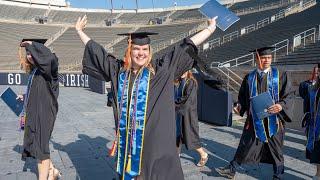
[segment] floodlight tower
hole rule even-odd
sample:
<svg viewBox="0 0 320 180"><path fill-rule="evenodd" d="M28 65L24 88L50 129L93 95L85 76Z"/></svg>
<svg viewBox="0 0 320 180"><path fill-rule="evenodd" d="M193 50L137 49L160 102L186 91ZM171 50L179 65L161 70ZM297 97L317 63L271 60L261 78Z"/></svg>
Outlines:
<svg viewBox="0 0 320 180"><path fill-rule="evenodd" d="M113 13L113 0L110 0L111 4L111 13Z"/></svg>

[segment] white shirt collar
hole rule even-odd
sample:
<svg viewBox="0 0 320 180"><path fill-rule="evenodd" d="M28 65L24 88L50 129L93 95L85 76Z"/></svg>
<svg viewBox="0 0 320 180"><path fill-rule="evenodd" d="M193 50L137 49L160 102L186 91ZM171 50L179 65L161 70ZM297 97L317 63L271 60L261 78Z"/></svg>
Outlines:
<svg viewBox="0 0 320 180"><path fill-rule="evenodd" d="M259 74L263 71L264 73L268 73L270 71L271 67L268 68L263 70L262 70L261 70L257 68L257 71Z"/></svg>

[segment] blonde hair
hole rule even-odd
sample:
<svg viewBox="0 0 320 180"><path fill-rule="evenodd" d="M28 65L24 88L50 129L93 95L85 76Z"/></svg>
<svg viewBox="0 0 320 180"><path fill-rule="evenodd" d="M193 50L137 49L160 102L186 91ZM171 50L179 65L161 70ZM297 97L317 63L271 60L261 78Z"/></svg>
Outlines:
<svg viewBox="0 0 320 180"><path fill-rule="evenodd" d="M33 66L27 59L27 55L25 49L26 48L20 47L19 48L18 52L20 64L20 69L24 70L26 73L30 73L32 71L33 67Z"/></svg>
<svg viewBox="0 0 320 180"><path fill-rule="evenodd" d="M194 81L197 86L198 84L196 78L195 78L190 70L188 70L188 71L183 74L187 73L185 74L187 74L185 78L186 80L190 80L189 79ZM184 78L181 77L179 78L174 80L174 84L176 85L180 84L178 83Z"/></svg>
<svg viewBox="0 0 320 180"><path fill-rule="evenodd" d="M127 47L126 52L124 58L124 69L126 70L130 70L132 67L131 50L132 52L132 45L131 41L132 41L129 37L128 44L128 49ZM155 74L155 70L154 69L152 66L151 62L153 55L153 51L151 46L149 44L149 57L145 65L142 66L147 68L152 72L150 73Z"/></svg>
<svg viewBox="0 0 320 180"><path fill-rule="evenodd" d="M187 75L186 79L190 79L194 81L197 86L198 84L196 78L195 78L190 70L186 72L187 74Z"/></svg>

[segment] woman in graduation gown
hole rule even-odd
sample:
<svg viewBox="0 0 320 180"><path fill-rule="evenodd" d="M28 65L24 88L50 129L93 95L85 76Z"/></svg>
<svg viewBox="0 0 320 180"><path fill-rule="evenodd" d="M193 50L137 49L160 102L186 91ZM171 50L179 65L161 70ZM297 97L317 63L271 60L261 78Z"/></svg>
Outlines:
<svg viewBox="0 0 320 180"><path fill-rule="evenodd" d="M59 92L58 71L58 58L46 47L44 45L45 40L33 40L35 41L25 39L20 45L21 47L25 47L26 52L26 56L20 56L22 68L29 74L27 89L24 99L25 122L23 148L22 158L23 160L27 157L32 157L38 160L38 169L39 175L38 177L40 180L55 179L60 176L59 171L55 169L50 158L49 140L51 136L58 111L58 102L57 100ZM20 52L22 52L21 48Z"/></svg>
<svg viewBox="0 0 320 180"><path fill-rule="evenodd" d="M197 46L209 37L214 31L216 27L216 18L209 20L209 26L191 38L187 38L181 43L171 48L169 52L156 59L152 59L152 55L149 36L156 33L148 33L144 32L123 34L128 36L128 46L123 61L118 59L108 52L100 45L88 37L83 31L87 21L85 15L83 18L79 18L76 24L76 29L80 38L85 45L83 64L83 73L90 75L98 79L106 81L111 81L111 88L118 106L117 111L119 118L115 143L112 149L117 149L117 164L116 171L122 179L165 180L180 180L184 178L179 158L176 151L175 132L175 117L174 88L173 81L179 77L185 72L193 67L195 63L193 56L197 54ZM196 61L198 67L202 62Z"/></svg>
<svg viewBox="0 0 320 180"><path fill-rule="evenodd" d="M199 135L199 130L197 108L197 93L198 87L197 80L193 76L192 71L188 71L182 75L177 84L175 88L176 94L175 104L176 104L177 128L177 145L180 153L181 144L185 144L187 150L196 150L200 156L200 160L197 164L198 167L204 167L208 159L208 155L201 146Z"/></svg>
<svg viewBox="0 0 320 180"><path fill-rule="evenodd" d="M305 113L302 124L306 129L307 140L306 147L306 155L307 159L309 159L311 163L316 165L317 171L313 179L316 180L320 180L320 64L318 64L318 68L314 68L313 74L314 78L311 78L311 80L300 83L299 91L300 95L304 100L304 111Z"/></svg>
<svg viewBox="0 0 320 180"><path fill-rule="evenodd" d="M257 59L256 61L258 68L246 75L241 85L238 98L239 105L236 109L242 117L246 112L247 118L243 130L239 145L233 160L232 160L228 166L216 169L219 174L225 177L232 178L235 176L237 166L243 164L256 164L260 162L265 163L272 164L274 173L273 175L273 179L282 179L284 171L284 159L282 150L283 146L285 122L291 122L292 116L292 111L293 95L293 91L289 77L286 72L280 72L277 68L271 67L273 47L266 47L255 50ZM252 110L250 99L255 96L264 92L268 92L275 103L266 110L273 115L263 119L259 119Z"/></svg>

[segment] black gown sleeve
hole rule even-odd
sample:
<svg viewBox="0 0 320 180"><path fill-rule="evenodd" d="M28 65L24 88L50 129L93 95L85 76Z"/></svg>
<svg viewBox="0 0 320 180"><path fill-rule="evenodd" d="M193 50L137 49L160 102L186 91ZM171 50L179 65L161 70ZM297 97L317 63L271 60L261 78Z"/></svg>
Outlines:
<svg viewBox="0 0 320 180"><path fill-rule="evenodd" d="M248 79L248 75L246 75L242 82L239 92L238 97L238 102L240 105L240 116L242 116L243 117L245 112L249 112L250 105L249 98L250 100L250 96L249 92L250 92L249 88Z"/></svg>
<svg viewBox="0 0 320 180"><path fill-rule="evenodd" d="M308 93L310 82L308 81L304 81L300 83L299 86L299 94L300 96L303 100L304 109L304 113L308 112L309 110L309 105L310 107L309 100L309 91Z"/></svg>
<svg viewBox="0 0 320 180"><path fill-rule="evenodd" d="M30 44L27 44L26 46L26 50L30 52L34 61L35 65L42 74L43 74L44 78L45 78L50 81L53 80L57 80L58 78L58 59L55 54L52 53L47 47L40 43L36 42L32 42L31 46Z"/></svg>
<svg viewBox="0 0 320 180"><path fill-rule="evenodd" d="M300 83L299 86L299 94L301 98L305 99L308 93L308 85L309 85L307 81L304 81Z"/></svg>
<svg viewBox="0 0 320 180"><path fill-rule="evenodd" d="M168 48L162 57L159 58L154 61L152 61L152 65L157 69L162 66L166 67L167 74L168 73L173 73L174 77L174 79L178 79L180 77L187 71L191 69L194 65L194 59L192 56L193 53L197 53L197 48L192 41L188 38L187 38L182 41L182 42Z"/></svg>
<svg viewBox="0 0 320 180"><path fill-rule="evenodd" d="M176 107L176 112L183 115L185 111L191 102L192 105L192 98L197 95L197 88L195 83L193 80L189 80L185 86L184 93L183 91L183 96L175 101Z"/></svg>
<svg viewBox="0 0 320 180"><path fill-rule="evenodd" d="M118 73L122 65L122 61L117 59L112 55L106 52L104 48L99 44L92 40L91 40L86 44L85 48L83 60L82 65L83 63L83 68L82 72L96 78L97 79L107 81L111 81L111 77L116 76Z"/></svg>
<svg viewBox="0 0 320 180"><path fill-rule="evenodd" d="M284 121L289 122L291 122L293 118L293 112L294 108L291 107L293 107L294 99L294 90L291 83L290 76L288 76L287 72L284 72L280 78L280 87L279 102L278 102L282 107L283 110L278 114L280 118Z"/></svg>

